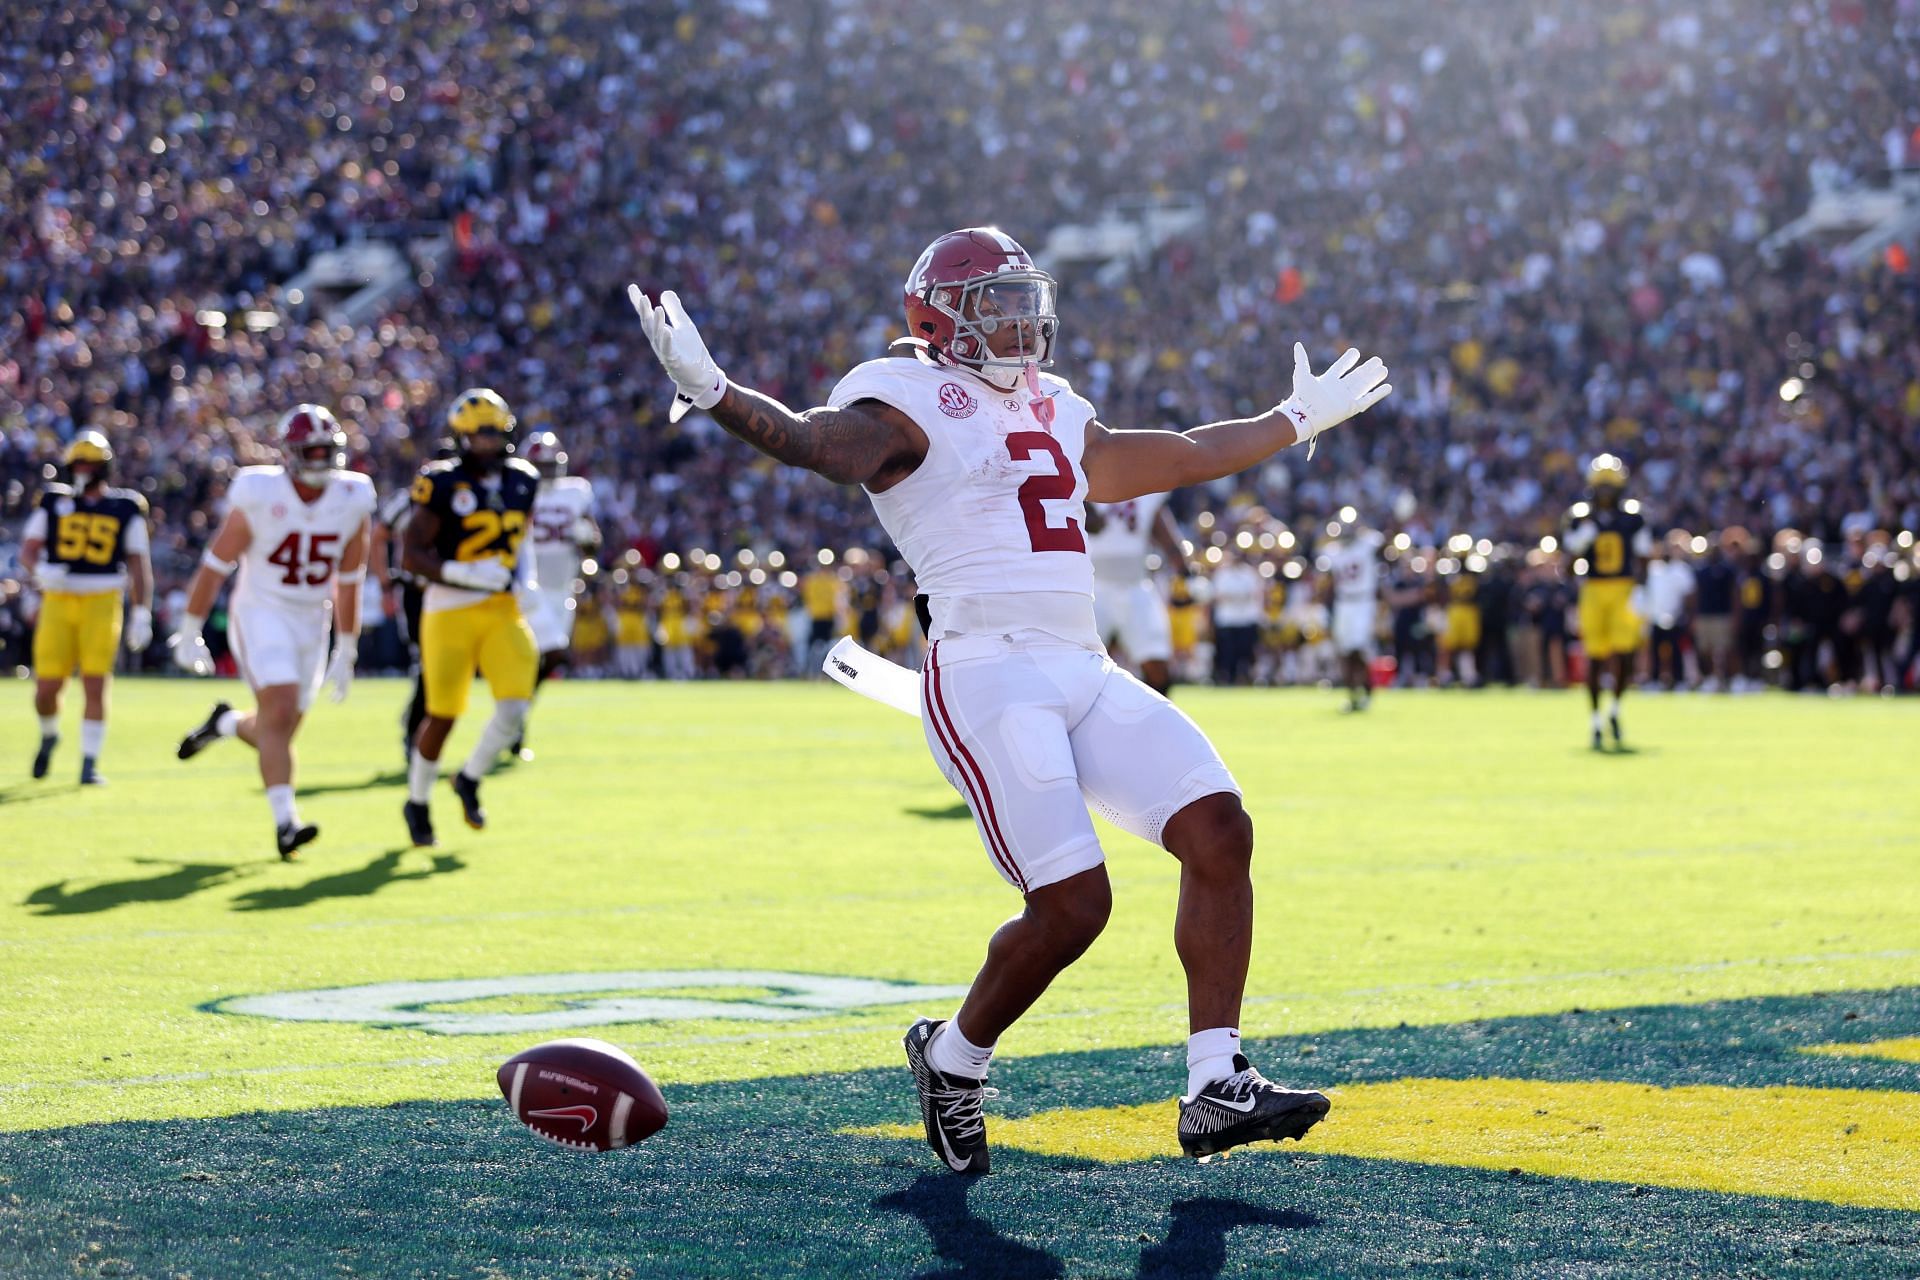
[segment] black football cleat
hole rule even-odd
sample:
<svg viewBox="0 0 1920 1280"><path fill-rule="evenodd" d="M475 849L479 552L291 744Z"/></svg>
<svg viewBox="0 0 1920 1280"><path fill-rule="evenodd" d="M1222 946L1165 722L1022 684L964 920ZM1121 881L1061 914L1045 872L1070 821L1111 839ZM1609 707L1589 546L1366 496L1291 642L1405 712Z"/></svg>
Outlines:
<svg viewBox="0 0 1920 1280"><path fill-rule="evenodd" d="M108 780L99 772L95 760L91 758L84 758L78 783L83 786L106 786Z"/></svg>
<svg viewBox="0 0 1920 1280"><path fill-rule="evenodd" d="M437 843L431 820L429 805L408 801L403 805L403 813L412 843L416 847L434 847Z"/></svg>
<svg viewBox="0 0 1920 1280"><path fill-rule="evenodd" d="M319 832L317 826L310 824L297 825L290 823L278 827L276 834L278 852L282 861L290 862L295 860L299 849L317 838Z"/></svg>
<svg viewBox="0 0 1920 1280"><path fill-rule="evenodd" d="M1178 1138L1184 1154L1193 1157L1210 1157L1246 1143L1266 1140L1299 1139L1330 1111L1330 1100L1320 1092L1288 1090L1268 1081L1241 1055L1234 1055L1235 1073L1205 1086L1191 1098L1183 1098L1179 1105Z"/></svg>
<svg viewBox="0 0 1920 1280"><path fill-rule="evenodd" d="M456 772L451 780L452 787L461 802L464 819L469 827L481 831L486 825L486 815L479 798L479 781L468 778L463 772Z"/></svg>
<svg viewBox="0 0 1920 1280"><path fill-rule="evenodd" d="M1591 736L1591 749L1595 751L1604 751L1604 740L1602 730L1598 728L1593 728Z"/></svg>
<svg viewBox="0 0 1920 1280"><path fill-rule="evenodd" d="M53 754L59 740L58 735L43 736L34 759L31 776L36 780L43 779L50 769Z"/></svg>
<svg viewBox="0 0 1920 1280"><path fill-rule="evenodd" d="M915 1080L928 1145L952 1172L979 1176L991 1171L983 1113L983 1101L999 1092L986 1086L986 1080L972 1080L939 1072L926 1060L927 1045L944 1022L920 1018L911 1026L902 1043Z"/></svg>
<svg viewBox="0 0 1920 1280"><path fill-rule="evenodd" d="M177 757L181 760L188 760L219 740L218 722L221 717L231 710L230 704L223 701L216 704L205 720L182 739L177 749Z"/></svg>
<svg viewBox="0 0 1920 1280"><path fill-rule="evenodd" d="M1609 715L1609 724L1612 738L1616 748L1622 745L1622 732L1619 714L1617 710Z"/></svg>

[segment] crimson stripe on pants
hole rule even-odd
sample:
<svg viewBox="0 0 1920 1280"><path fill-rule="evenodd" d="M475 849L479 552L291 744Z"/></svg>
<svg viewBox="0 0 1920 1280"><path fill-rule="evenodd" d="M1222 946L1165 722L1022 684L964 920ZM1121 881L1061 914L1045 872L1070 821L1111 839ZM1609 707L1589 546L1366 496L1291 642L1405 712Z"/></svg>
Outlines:
<svg viewBox="0 0 1920 1280"><path fill-rule="evenodd" d="M969 795L974 801L989 850L1024 894L1027 889L1026 881L1015 863L999 826L991 792L978 763L965 745L945 705L937 659L937 641L929 648L923 694L930 720L949 758L961 774Z"/></svg>

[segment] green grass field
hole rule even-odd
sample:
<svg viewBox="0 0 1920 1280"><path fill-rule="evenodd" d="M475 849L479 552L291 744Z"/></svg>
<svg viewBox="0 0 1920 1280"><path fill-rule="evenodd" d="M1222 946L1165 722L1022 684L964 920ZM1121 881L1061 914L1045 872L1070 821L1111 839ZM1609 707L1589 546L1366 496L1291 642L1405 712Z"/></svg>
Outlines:
<svg viewBox="0 0 1920 1280"><path fill-rule="evenodd" d="M1016 907L908 720L831 686L558 684L541 696L530 739L540 758L496 773L487 791L492 828L470 834L444 786L436 801L440 849L405 847L395 682L363 681L346 707L320 704L300 739L303 814L324 830L295 866L278 863L251 753L229 742L184 765L172 745L230 685L145 680L117 686L102 790L78 790L73 709L53 778L34 784L27 686L0 731L0 1275L1183 1276L1303 1274L1920 1275L1920 706L1864 699L1630 697L1627 753L1589 754L1577 694L1387 694L1362 718L1319 693L1182 691L1240 778L1257 825L1258 932L1244 1030L1270 1075L1330 1089L1336 1108L1308 1140L1198 1167L1169 1155L1186 1022L1170 930L1177 870L1166 854L1105 828L1117 902L1110 931L1003 1043L989 1113L996 1175L978 1183L944 1177L919 1141L897 1037L914 1012L950 1011L993 926ZM665 1086L674 1121L640 1149L584 1158L539 1145L506 1114L492 1071L518 1048L565 1033L599 1035L631 1050ZM463 755L485 706L483 693L449 753Z"/></svg>

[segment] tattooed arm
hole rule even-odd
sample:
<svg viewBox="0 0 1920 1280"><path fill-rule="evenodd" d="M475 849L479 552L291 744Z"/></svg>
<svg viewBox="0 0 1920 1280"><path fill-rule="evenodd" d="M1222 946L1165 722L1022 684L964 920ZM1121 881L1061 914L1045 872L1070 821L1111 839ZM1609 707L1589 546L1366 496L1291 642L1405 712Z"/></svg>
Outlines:
<svg viewBox="0 0 1920 1280"><path fill-rule="evenodd" d="M674 291L664 291L657 306L634 284L627 293L659 361L674 382L678 393L669 420L676 421L692 407L706 411L730 433L779 461L815 472L837 483L865 485L871 492L882 492L913 472L928 453L925 433L904 413L877 400L860 400L841 408L816 408L797 414L771 397L733 383L722 373Z"/></svg>
<svg viewBox="0 0 1920 1280"><path fill-rule="evenodd" d="M861 484L878 493L912 473L926 455L928 444L923 431L904 413L877 400L861 400L842 408L815 408L796 414L769 396L729 382L723 398L707 412L728 432L782 463L813 471L839 484Z"/></svg>

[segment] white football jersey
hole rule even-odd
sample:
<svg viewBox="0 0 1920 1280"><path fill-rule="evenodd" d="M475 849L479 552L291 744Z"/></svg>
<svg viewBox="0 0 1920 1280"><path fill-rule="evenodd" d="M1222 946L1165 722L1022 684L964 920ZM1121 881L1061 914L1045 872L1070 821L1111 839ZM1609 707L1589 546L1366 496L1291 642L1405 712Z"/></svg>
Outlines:
<svg viewBox="0 0 1920 1280"><path fill-rule="evenodd" d="M579 573L582 561L582 552L575 534L576 525L592 510L594 496L590 481L580 476L562 476L542 480L536 494L531 514L531 539L535 560L535 577L543 591L568 593Z"/></svg>
<svg viewBox="0 0 1920 1280"><path fill-rule="evenodd" d="M1098 507L1099 514L1104 518L1101 529L1086 536L1096 578L1100 583L1131 586L1148 575L1146 562L1158 514L1167 501L1167 494L1157 493Z"/></svg>
<svg viewBox="0 0 1920 1280"><path fill-rule="evenodd" d="M282 466L258 466L241 469L228 491L229 507L244 514L251 531L251 541L241 557L234 592L235 603L319 606L331 599L339 563L354 537L373 515L377 503L374 485L366 475L347 471L336 472L320 496L310 503L302 500Z"/></svg>
<svg viewBox="0 0 1920 1280"><path fill-rule="evenodd" d="M1093 572L1084 531L1086 480L1080 464L1093 407L1058 376L1039 375L1045 398L1036 408L1026 385L1005 393L966 372L911 359L886 358L861 364L844 377L828 397L833 408L872 398L911 416L929 438L929 453L914 473L883 493L869 495L879 519L913 571L918 588L929 596L936 625L956 632L1025 624L1098 648L1092 608Z"/></svg>
<svg viewBox="0 0 1920 1280"><path fill-rule="evenodd" d="M1334 586L1334 599L1341 604L1372 604L1378 596L1379 566L1378 552L1383 540L1377 531L1366 530L1353 533L1336 541L1328 551Z"/></svg>

